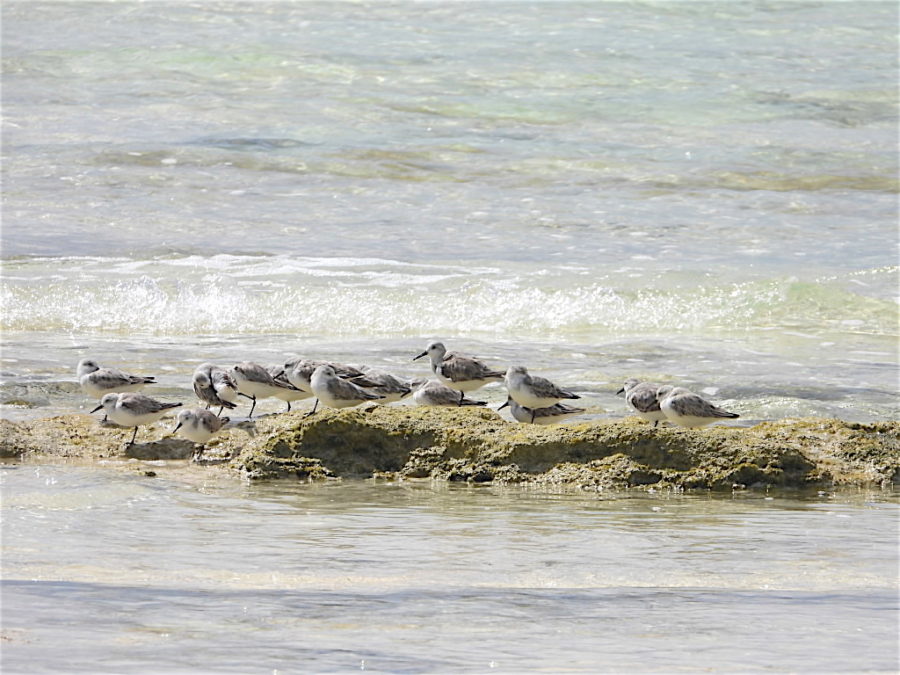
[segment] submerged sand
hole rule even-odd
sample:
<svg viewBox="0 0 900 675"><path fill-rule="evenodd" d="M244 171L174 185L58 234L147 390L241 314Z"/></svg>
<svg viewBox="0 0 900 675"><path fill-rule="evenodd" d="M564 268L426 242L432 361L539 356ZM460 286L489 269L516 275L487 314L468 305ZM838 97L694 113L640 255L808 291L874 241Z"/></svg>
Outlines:
<svg viewBox="0 0 900 675"><path fill-rule="evenodd" d="M710 489L768 486L887 485L900 480L900 421L861 424L821 418L786 419L745 428L721 426L698 430L653 426L635 418L546 427L508 423L494 411L477 408L380 407L338 411L324 410L309 418L302 412L274 415L230 426L207 446L202 463L252 479L321 479L382 476L399 479L432 479L452 481L524 483L599 489L639 487ZM76 458L94 460L127 456L139 459L190 459L195 446L185 440L168 437L171 422L140 428L138 439L157 439L124 448L132 430L108 426L87 415L73 414L19 423L0 421L0 455L7 457Z"/></svg>

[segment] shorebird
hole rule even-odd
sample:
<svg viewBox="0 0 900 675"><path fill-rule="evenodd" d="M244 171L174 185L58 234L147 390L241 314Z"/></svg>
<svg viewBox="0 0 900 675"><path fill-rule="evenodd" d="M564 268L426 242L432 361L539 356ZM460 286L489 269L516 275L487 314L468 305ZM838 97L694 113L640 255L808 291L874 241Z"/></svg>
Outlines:
<svg viewBox="0 0 900 675"><path fill-rule="evenodd" d="M642 382L633 378L626 380L623 387L617 391L617 395L625 394L625 399L628 404L636 413L642 419L653 422L654 427L658 426L659 422L667 419L665 413L661 411L657 393L660 385L649 382Z"/></svg>
<svg viewBox="0 0 900 675"><path fill-rule="evenodd" d="M532 409L522 406L509 396L506 402L497 409L500 410L509 406L512 417L520 423L529 423L541 425L547 425L560 422L569 417L585 412L585 409L570 406L560 403L547 407Z"/></svg>
<svg viewBox="0 0 900 675"><path fill-rule="evenodd" d="M428 356L430 360L432 371L441 383L450 388L459 392L458 399L461 406L466 392L477 390L489 382L504 379L504 372L492 370L479 360L453 352L448 352L442 342L433 341L429 343L423 352L417 356L413 360Z"/></svg>
<svg viewBox="0 0 900 675"><path fill-rule="evenodd" d="M197 397L202 402L206 404L208 410L211 406L219 406L219 416L225 408L232 409L236 408L234 401L237 396L237 385L233 378L225 370L210 363L204 363L197 367L192 378L193 389Z"/></svg>
<svg viewBox="0 0 900 675"><path fill-rule="evenodd" d="M290 388L279 388L274 396L287 403L287 412L291 411L291 402L309 398L313 396L311 391L298 388L290 383L287 378L284 366L275 364L267 367L269 373L277 383L285 384L290 386Z"/></svg>
<svg viewBox="0 0 900 675"><path fill-rule="evenodd" d="M364 380L365 376L364 371L352 366L334 362L306 359L297 357L287 361L284 365L285 378L295 387L311 393L312 391L310 381L313 373L319 365L331 365L338 377L345 379Z"/></svg>
<svg viewBox="0 0 900 675"><path fill-rule="evenodd" d="M206 443L230 421L229 417L220 418L208 410L199 408L181 410L177 416L177 424L172 431L172 435L180 431L182 436L199 445L193 458L198 459L202 456Z"/></svg>
<svg viewBox="0 0 900 675"><path fill-rule="evenodd" d="M722 419L730 419L739 418L738 414L730 412L716 406L699 395L684 388L666 385L658 389L657 394L661 409L667 419L682 427L697 428L705 426Z"/></svg>
<svg viewBox="0 0 900 675"><path fill-rule="evenodd" d="M77 366L77 375L81 388L88 396L98 399L109 393L134 392L141 390L147 384L155 384L155 378L127 374L120 370L114 368L100 367L93 359L81 359Z"/></svg>
<svg viewBox="0 0 900 675"><path fill-rule="evenodd" d="M375 402L378 404L386 404L399 401L408 396L412 393L412 388L408 383L385 371L363 365L358 368L363 373L363 377L357 377L349 380L368 391L383 397Z"/></svg>
<svg viewBox="0 0 900 675"><path fill-rule="evenodd" d="M310 380L312 390L316 397L316 403L308 415L315 413L319 402L331 408L343 408L355 406L363 402L381 399L382 397L358 386L350 381L341 379L337 375L333 366L326 364L316 367Z"/></svg>
<svg viewBox="0 0 900 675"><path fill-rule="evenodd" d="M169 403L161 402L139 393L110 393L103 396L98 406L91 411L92 413L103 409L109 419L117 425L128 427L134 427L134 433L126 447L133 446L139 426L150 424L157 421L173 408L181 406L182 403Z"/></svg>
<svg viewBox="0 0 900 675"><path fill-rule="evenodd" d="M456 391L434 380L416 380L412 384L414 390L413 399L420 406L450 406L454 407L467 406L484 406L487 402L473 400L462 396Z"/></svg>
<svg viewBox="0 0 900 675"><path fill-rule="evenodd" d="M251 418L258 398L276 397L280 389L294 389L293 385L286 382L275 380L264 366L251 362L243 362L232 367L230 373L233 377L237 386L237 392L248 397L253 401L248 417Z"/></svg>
<svg viewBox="0 0 900 675"><path fill-rule="evenodd" d="M530 376L524 366L513 366L507 369L505 377L505 383L510 397L521 406L533 410L549 407L557 404L564 399L580 399L579 395L559 387L546 378Z"/></svg>

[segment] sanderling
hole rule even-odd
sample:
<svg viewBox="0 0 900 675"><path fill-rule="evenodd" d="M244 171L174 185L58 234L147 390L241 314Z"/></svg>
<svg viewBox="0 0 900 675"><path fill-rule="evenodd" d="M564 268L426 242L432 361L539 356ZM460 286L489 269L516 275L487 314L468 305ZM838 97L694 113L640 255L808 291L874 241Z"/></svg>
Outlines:
<svg viewBox="0 0 900 675"><path fill-rule="evenodd" d="M103 409L109 419L116 424L127 427L134 427L134 432L132 438L128 443L128 447L134 444L138 427L156 422L171 409L182 405L182 403L169 403L161 402L139 393L110 393L103 396L98 406L91 411L92 413Z"/></svg>
<svg viewBox="0 0 900 675"><path fill-rule="evenodd" d="M251 398L252 404L248 417L251 418L258 398L276 397L280 389L294 389L293 385L286 382L275 380L265 367L253 362L243 362L232 367L230 373L234 378L239 393Z"/></svg>
<svg viewBox="0 0 900 675"><path fill-rule="evenodd" d="M114 368L101 367L94 361L90 359L81 359L77 366L77 375L81 388L88 396L98 399L109 393L134 392L141 390L147 384L154 384L156 378L131 375Z"/></svg>
<svg viewBox="0 0 900 675"><path fill-rule="evenodd" d="M521 406L534 410L553 406L564 399L579 399L580 396L569 391L562 389L547 379L540 377L534 377L528 374L527 369L523 366L512 366L507 369L505 377L505 383L510 397Z"/></svg>
<svg viewBox="0 0 900 675"><path fill-rule="evenodd" d="M492 381L504 379L504 372L492 370L479 360L452 352L447 352L445 346L440 342L435 341L428 344L423 352L412 359L415 360L427 355L430 360L432 371L444 385L459 392L458 398L461 406L465 393L476 390Z"/></svg>
<svg viewBox="0 0 900 675"><path fill-rule="evenodd" d="M277 383L290 385L290 388L279 388L274 396L287 403L287 412L291 412L291 402L306 399L313 396L311 391L298 388L291 384L287 378L284 366L275 364L267 367L269 373Z"/></svg>
<svg viewBox="0 0 900 675"><path fill-rule="evenodd" d="M225 370L210 363L204 363L197 367L192 378L193 389L199 400L207 405L207 410L211 406L219 406L219 415L224 408L235 409L237 405L233 402L237 395L237 389L236 382Z"/></svg>
<svg viewBox="0 0 900 675"><path fill-rule="evenodd" d="M654 422L654 427L658 426L659 422L667 419L665 414L660 408L657 392L661 385L649 382L642 382L633 378L626 380L623 387L615 393L618 395L625 394L626 401L641 419Z"/></svg>
<svg viewBox="0 0 900 675"><path fill-rule="evenodd" d="M316 411L319 401L330 408L343 408L355 406L364 402L377 400L383 398L358 386L349 381L338 377L333 366L326 364L317 367L313 373L310 382L316 401L313 408L308 415L312 415Z"/></svg>
<svg viewBox="0 0 900 675"><path fill-rule="evenodd" d="M569 417L583 413L585 409L578 408L559 403L552 406L533 409L522 406L511 397L508 397L507 402L500 406L499 410L509 406L512 417L517 421L521 423L529 423L541 425L547 425L560 422Z"/></svg>
<svg viewBox="0 0 900 675"><path fill-rule="evenodd" d="M462 393L450 388L435 380L416 380L412 382L413 390L413 400L420 406L446 406L450 407L469 406L484 406L487 402L473 400L465 397Z"/></svg>
<svg viewBox="0 0 900 675"><path fill-rule="evenodd" d="M399 401L412 393L412 389L408 383L385 371L363 365L358 368L364 373L364 377L350 379L352 383L356 384L375 394L380 395L381 399L376 401L377 404L386 404Z"/></svg>
<svg viewBox="0 0 900 675"><path fill-rule="evenodd" d="M737 419L739 415L720 408L696 394L684 388L667 385L658 389L657 394L662 412L666 415L667 419L682 427L697 428L705 426L722 419Z"/></svg>
<svg viewBox="0 0 900 675"><path fill-rule="evenodd" d="M184 437L200 446L193 458L198 459L202 456L205 444L231 420L227 417L220 418L208 410L199 408L181 410L177 416L177 424L171 434L180 432Z"/></svg>
<svg viewBox="0 0 900 675"><path fill-rule="evenodd" d="M285 376L290 384L305 391L312 392L310 380L313 373L318 366L329 365L334 369L338 377L343 379L364 378L364 373L355 367L339 363L295 357L288 361L284 365Z"/></svg>

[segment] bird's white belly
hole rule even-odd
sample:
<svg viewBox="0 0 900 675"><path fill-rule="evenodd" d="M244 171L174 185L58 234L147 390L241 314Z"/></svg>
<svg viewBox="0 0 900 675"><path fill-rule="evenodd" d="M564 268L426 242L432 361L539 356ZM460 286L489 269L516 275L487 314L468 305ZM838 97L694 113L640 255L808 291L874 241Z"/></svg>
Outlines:
<svg viewBox="0 0 900 675"><path fill-rule="evenodd" d="M237 390L234 388L222 385L214 387L215 391L219 398L224 401L229 402L234 402L237 397Z"/></svg>
<svg viewBox="0 0 900 675"><path fill-rule="evenodd" d="M550 407L558 403L561 399L536 396L530 388L522 384L516 384L507 387L509 394L519 405L532 409Z"/></svg>
<svg viewBox="0 0 900 675"><path fill-rule="evenodd" d="M278 388L268 384L244 379L237 379L236 382L238 392L250 397L264 398L274 396Z"/></svg>
<svg viewBox="0 0 900 675"><path fill-rule="evenodd" d="M184 437L193 442L201 444L204 444L212 438L214 434L201 425L183 425L179 430Z"/></svg>
<svg viewBox="0 0 900 675"><path fill-rule="evenodd" d="M644 412L635 410L635 414L641 418L648 421L654 422L661 421L665 421L668 419L665 413L660 410L648 412Z"/></svg>
<svg viewBox="0 0 900 675"><path fill-rule="evenodd" d="M116 408L108 414L109 419L118 425L130 427L141 426L154 423L162 417L166 412L166 410L152 413L136 414L125 411L119 408Z"/></svg>
<svg viewBox="0 0 900 675"><path fill-rule="evenodd" d="M85 376L80 382L83 391L89 396L93 398L102 398L105 394L113 392L123 393L128 392L137 392L144 388L145 383L125 384L108 388L99 386Z"/></svg>

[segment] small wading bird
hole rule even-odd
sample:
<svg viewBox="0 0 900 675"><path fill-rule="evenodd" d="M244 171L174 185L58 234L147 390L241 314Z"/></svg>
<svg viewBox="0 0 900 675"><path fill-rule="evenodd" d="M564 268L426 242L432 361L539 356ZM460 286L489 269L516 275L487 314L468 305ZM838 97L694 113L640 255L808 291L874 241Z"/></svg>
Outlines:
<svg viewBox="0 0 900 675"><path fill-rule="evenodd" d="M341 379L337 375L333 366L327 364L318 366L315 370L310 380L313 393L316 397L316 401L312 410L307 415L315 414L319 402L328 407L335 408L342 408L351 407L367 401L375 401L383 397L368 391L350 381Z"/></svg>
<svg viewBox="0 0 900 675"><path fill-rule="evenodd" d="M192 459L200 459L205 449L205 444L231 420L227 417L220 418L208 410L199 408L181 410L177 416L177 424L172 431L173 435L179 432L186 438L198 445Z"/></svg>
<svg viewBox="0 0 900 675"><path fill-rule="evenodd" d="M688 389L666 385L658 389L657 395L660 403L660 407L667 419L682 427L693 428L699 428L720 420L738 418L739 415L720 408Z"/></svg>
<svg viewBox="0 0 900 675"><path fill-rule="evenodd" d="M181 406L182 403L167 403L158 401L139 393L110 393L103 396L98 406L91 411L92 413L103 409L108 419L118 425L126 427L134 427L134 433L126 447L131 447L134 443L139 426L151 424L157 421L173 408Z"/></svg>
<svg viewBox="0 0 900 675"><path fill-rule="evenodd" d="M653 422L654 427L658 426L659 422L667 419L665 414L661 409L657 395L660 385L649 382L641 382L636 379L632 378L626 380L623 387L617 391L617 395L625 394L625 399L628 404L636 413L642 419Z"/></svg>
<svg viewBox="0 0 900 675"><path fill-rule="evenodd" d="M371 393L381 396L380 400L374 402L381 405L399 401L411 394L412 388L408 383L401 380L390 373L363 365L359 368L365 375L360 378L354 378L350 381L362 387Z"/></svg>
<svg viewBox="0 0 900 675"><path fill-rule="evenodd" d="M312 397L312 392L297 387L290 383L287 378L284 366L275 364L267 367L268 372L278 384L287 384L290 388L279 388L274 396L287 404L287 412L291 412L291 403L295 401L302 400Z"/></svg>
<svg viewBox="0 0 900 675"><path fill-rule="evenodd" d="M232 367L230 372L236 383L238 393L250 398L253 402L248 417L251 418L258 398L276 397L280 389L296 389L293 385L283 381L276 381L264 366L252 362L243 362Z"/></svg>
<svg viewBox="0 0 900 675"><path fill-rule="evenodd" d="M570 417L583 413L585 409L573 407L560 403L547 407L532 409L522 406L509 396L506 402L497 409L500 410L509 406L512 417L518 422L545 425L558 423Z"/></svg>
<svg viewBox="0 0 900 675"><path fill-rule="evenodd" d="M310 379L316 368L322 365L330 365L340 379L351 379L360 386L369 386L365 380L365 374L362 370L350 365L326 361L306 359L295 357L286 362L284 366L285 377L289 383L301 390L312 392Z"/></svg>
<svg viewBox="0 0 900 675"><path fill-rule="evenodd" d="M238 394L235 381L225 370L210 363L204 363L197 367L192 378L193 390L200 401L206 403L207 409L211 406L219 406L219 416L225 408L232 409L236 408L234 401Z"/></svg>
<svg viewBox="0 0 900 675"><path fill-rule="evenodd" d="M428 355L432 371L443 385L459 392L458 399L461 406L465 393L478 389L492 381L502 380L505 372L492 370L479 360L453 352L448 352L442 342L433 341L428 344L423 352L413 359L413 361Z"/></svg>
<svg viewBox="0 0 900 675"><path fill-rule="evenodd" d="M114 368L102 368L93 359L81 359L77 366L77 376L81 387L85 394L95 399L100 399L107 393L137 392L147 384L154 384L156 378L131 375Z"/></svg>
<svg viewBox="0 0 900 675"><path fill-rule="evenodd" d="M562 389L546 378L530 376L524 366L513 366L507 369L505 376L505 381L509 396L521 406L532 410L533 414L532 424L536 415L535 410L554 406L564 399L579 399L580 396L570 391Z"/></svg>
<svg viewBox="0 0 900 675"><path fill-rule="evenodd" d="M460 398L460 393L434 380L418 380L413 382L413 399L419 406L450 406L454 407L467 406L484 406L487 402L474 400L464 397Z"/></svg>

